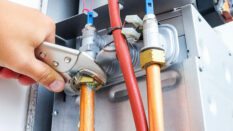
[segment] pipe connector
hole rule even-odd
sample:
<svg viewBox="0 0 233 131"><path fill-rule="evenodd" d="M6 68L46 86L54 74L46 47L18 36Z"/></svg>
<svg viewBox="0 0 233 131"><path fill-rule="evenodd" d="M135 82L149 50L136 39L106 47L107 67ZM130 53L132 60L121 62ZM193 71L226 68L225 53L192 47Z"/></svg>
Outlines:
<svg viewBox="0 0 233 131"><path fill-rule="evenodd" d="M94 90L98 90L102 87L102 83L101 83L95 78L88 76L80 74L78 74L74 76L72 80L72 81L74 88L79 89L81 89L81 85L86 85L88 87L93 89Z"/></svg>
<svg viewBox="0 0 233 131"><path fill-rule="evenodd" d="M162 67L160 68L165 68L165 56L164 45L160 42L159 37L159 32L158 23L155 15L153 14L146 14L143 20L143 38L144 46L141 50L140 55L140 64L142 69L144 69L150 65L153 64L158 64Z"/></svg>
<svg viewBox="0 0 233 131"><path fill-rule="evenodd" d="M96 56L100 49L99 50L98 43L95 42L95 39L97 35L96 34L96 28L91 24L86 24L83 30L82 31L82 45L79 49L80 51L85 52L93 58L95 59Z"/></svg>
<svg viewBox="0 0 233 131"><path fill-rule="evenodd" d="M144 47L141 49L144 50L154 48L156 48L164 50L164 46L163 45L159 40L159 32L158 23L155 15L153 14L149 14L145 15L145 16L143 20L143 37Z"/></svg>
<svg viewBox="0 0 233 131"><path fill-rule="evenodd" d="M158 64L160 65L162 69L166 67L165 60L165 54L164 50L158 49L146 49L148 50L141 51L140 54L140 64L142 69L145 69L149 66L153 64Z"/></svg>

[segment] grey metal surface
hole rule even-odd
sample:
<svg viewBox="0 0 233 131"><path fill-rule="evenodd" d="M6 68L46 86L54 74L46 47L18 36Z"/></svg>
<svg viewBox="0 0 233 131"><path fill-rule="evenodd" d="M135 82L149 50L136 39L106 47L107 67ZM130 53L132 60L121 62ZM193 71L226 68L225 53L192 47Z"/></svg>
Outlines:
<svg viewBox="0 0 233 131"><path fill-rule="evenodd" d="M84 26L86 22L86 15L84 14L79 14L81 15L76 15L70 18L65 20L58 23L57 24L57 29L56 34L66 39L71 39L81 35L81 30ZM121 5L122 3L123 8L121 11L121 15L122 21L124 20L126 15L135 14L139 15L142 18L144 15L145 10L144 9L145 2L142 0L121 0ZM155 10L157 14L164 12L169 11L182 6L192 3L195 0L165 0L167 1L161 0L156 0L155 3ZM94 18L94 23L97 29L97 30L104 29L107 27L110 27L108 9L108 5L104 5L93 10L97 13L98 13L98 17ZM136 8L130 8L132 7L138 7ZM105 24L102 24L103 20ZM65 25L69 25L68 27Z"/></svg>
<svg viewBox="0 0 233 131"><path fill-rule="evenodd" d="M178 34L175 27L169 24L162 24L164 25L159 25L159 43L163 46L166 53L166 68L167 68L173 64L177 63L179 58L179 45ZM105 71L108 75L108 79L107 84L103 87L106 87L123 82L124 81L119 64L117 60L115 60L110 63L105 62L102 66ZM141 71L140 62L139 53L143 44L142 40L137 42L133 43L133 44L134 45L130 46L130 50L132 61L137 78L145 75L145 73L142 69Z"/></svg>
<svg viewBox="0 0 233 131"><path fill-rule="evenodd" d="M99 45L98 41L94 41L98 38L95 37L97 37L96 32L96 28L91 24L86 24L84 28L82 30L82 43L80 48L78 49L81 51L85 52L94 59L95 59L97 54L100 50L100 47L97 45Z"/></svg>
<svg viewBox="0 0 233 131"><path fill-rule="evenodd" d="M75 104L76 98L77 97L67 96L63 93L56 93L54 99L55 99L53 108L52 119L52 126L51 130L54 131L78 131L79 110L78 106Z"/></svg>
<svg viewBox="0 0 233 131"><path fill-rule="evenodd" d="M35 84L31 86L30 87L28 102L27 115L25 129L25 131L33 131L33 128L34 130L36 124L35 123L36 119L35 121L36 115L36 107L37 103L36 103L38 96L38 86L39 85Z"/></svg>
<svg viewBox="0 0 233 131"><path fill-rule="evenodd" d="M45 87L40 86L35 88L38 88L37 95L35 115L34 126L33 131L51 131L52 115L53 107L54 93L45 88Z"/></svg>
<svg viewBox="0 0 233 131"><path fill-rule="evenodd" d="M159 31L158 22L156 16L153 14L148 14L144 16L143 21L143 45L144 45L142 49L143 50L151 49L152 48L156 48L164 50L165 47L164 46L162 42L160 41L159 36Z"/></svg>
<svg viewBox="0 0 233 131"><path fill-rule="evenodd" d="M59 22L74 15L78 14L79 6L79 0L42 0L48 3L44 5L47 5L47 7L44 12L46 12L47 15L51 17L56 21L54 22Z"/></svg>
<svg viewBox="0 0 233 131"><path fill-rule="evenodd" d="M220 130L229 131L233 130L233 124L232 126L233 119L232 115L233 107L233 87L233 76L233 68L232 56L228 54L229 49L224 43L217 35L214 31L200 15L193 7L188 6L183 9L184 23L185 34L187 43L187 47L190 51L189 54L189 58L184 62L185 80L187 84L187 92L190 115L191 125L191 129L195 130L218 131ZM189 74L192 72L192 75Z"/></svg>
<svg viewBox="0 0 233 131"><path fill-rule="evenodd" d="M113 99L110 95L113 88L117 89L118 88L125 88L124 83L117 85L110 88L106 88L97 92L96 91L95 112L95 131L130 131L135 130L133 118L130 107L128 99L124 96ZM173 86L169 86L164 87L163 92L164 97L165 121L165 125L168 129L166 130L173 131L178 131L183 130L185 131L189 129L188 124L189 121L187 115L188 111L186 105L185 92L184 79L179 77L176 82L171 84ZM53 116L53 122L52 131L65 131L63 130L69 131L78 130L77 126L79 121L79 106L75 102L76 98L74 97L65 96L61 94L57 94L55 98L56 99L54 105L54 111L58 112L58 116ZM140 78L142 79L138 79L140 90L143 100L144 106L147 113L147 106L146 83L145 78ZM179 74L182 74L182 71L176 69L181 68L176 65L172 67L167 71L176 72ZM169 72L165 77L168 75L172 75ZM76 107L73 105L77 105ZM65 103L64 98L66 101Z"/></svg>

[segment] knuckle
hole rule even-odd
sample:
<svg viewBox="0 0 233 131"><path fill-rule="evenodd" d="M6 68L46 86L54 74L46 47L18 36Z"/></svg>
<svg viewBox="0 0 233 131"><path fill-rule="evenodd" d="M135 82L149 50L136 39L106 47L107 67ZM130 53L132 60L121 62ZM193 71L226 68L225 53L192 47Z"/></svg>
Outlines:
<svg viewBox="0 0 233 131"><path fill-rule="evenodd" d="M49 86L49 85L53 80L53 76L52 78L51 71L49 69L45 68L44 71L42 71L41 75L37 77L39 78L38 81L40 83L45 86Z"/></svg>
<svg viewBox="0 0 233 131"><path fill-rule="evenodd" d="M47 16L46 15L47 19L46 22L47 20L47 25L51 30L55 30L56 26L55 27L55 23L53 19Z"/></svg>

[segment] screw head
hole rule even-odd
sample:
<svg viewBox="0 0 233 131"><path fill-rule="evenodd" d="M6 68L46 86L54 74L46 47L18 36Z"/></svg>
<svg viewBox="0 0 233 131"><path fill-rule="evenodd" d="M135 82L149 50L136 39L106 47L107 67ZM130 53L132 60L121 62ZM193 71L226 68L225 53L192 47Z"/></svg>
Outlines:
<svg viewBox="0 0 233 131"><path fill-rule="evenodd" d="M199 17L198 16L198 21L201 22L203 20Z"/></svg>
<svg viewBox="0 0 233 131"><path fill-rule="evenodd" d="M228 55L231 56L232 56L232 52L230 51L228 51Z"/></svg>
<svg viewBox="0 0 233 131"><path fill-rule="evenodd" d="M53 61L53 65L56 67L60 66L59 65L59 63L55 61Z"/></svg>
<svg viewBox="0 0 233 131"><path fill-rule="evenodd" d="M40 52L39 56L42 58L45 58L46 56L46 52L42 52L44 51Z"/></svg>
<svg viewBox="0 0 233 131"><path fill-rule="evenodd" d="M199 71L202 72L203 72L203 68L201 67L199 67Z"/></svg>
<svg viewBox="0 0 233 131"><path fill-rule="evenodd" d="M54 110L53 113L54 116L57 116L58 115L58 111L56 110Z"/></svg>
<svg viewBox="0 0 233 131"><path fill-rule="evenodd" d="M29 123L28 125L27 123L26 128L29 129L30 127Z"/></svg>
<svg viewBox="0 0 233 131"><path fill-rule="evenodd" d="M71 58L69 57L65 57L64 61L66 62L64 63L70 63L71 62Z"/></svg>

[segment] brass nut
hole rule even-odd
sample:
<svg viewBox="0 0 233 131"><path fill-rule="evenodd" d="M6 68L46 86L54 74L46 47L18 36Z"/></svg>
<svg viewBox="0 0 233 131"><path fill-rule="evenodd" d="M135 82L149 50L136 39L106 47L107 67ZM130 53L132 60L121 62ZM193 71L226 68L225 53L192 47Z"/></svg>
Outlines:
<svg viewBox="0 0 233 131"><path fill-rule="evenodd" d="M166 67L165 62L165 52L163 50L157 49L147 49L149 50L142 51L140 54L140 64L142 69L144 69L148 66L152 64L158 64L160 65L162 69Z"/></svg>
<svg viewBox="0 0 233 131"><path fill-rule="evenodd" d="M95 90L99 90L102 86L102 84L100 83L92 77L83 75L81 74L76 74L78 75L74 76L72 82L73 80L73 84L74 88L81 88L81 85L84 84L89 87L94 89Z"/></svg>
<svg viewBox="0 0 233 131"><path fill-rule="evenodd" d="M94 78L86 76L82 76L80 79L80 83L82 84L83 83L94 83L95 79L94 81Z"/></svg>

